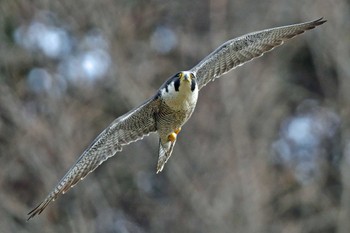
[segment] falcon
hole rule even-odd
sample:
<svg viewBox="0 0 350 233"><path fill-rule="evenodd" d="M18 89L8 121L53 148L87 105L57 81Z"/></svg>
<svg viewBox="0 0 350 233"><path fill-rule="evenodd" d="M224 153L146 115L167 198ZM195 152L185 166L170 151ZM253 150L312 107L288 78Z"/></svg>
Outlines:
<svg viewBox="0 0 350 233"><path fill-rule="evenodd" d="M38 206L28 213L28 220L39 214L53 201L60 195L65 193L110 157L122 150L122 147L138 140L151 133L157 133L159 137L159 142L158 161L156 169L157 173L161 172L171 155L179 133L184 125L191 116L195 108L198 97L198 92L211 81L213 81L233 69L257 57L261 56L266 52L282 44L286 41L327 21L322 18L313 21L268 29L247 34L237 38L227 41L206 57L190 70L178 72L167 80L159 89L155 95L136 108L117 118L105 129L99 135L82 154L75 163L44 200Z"/></svg>

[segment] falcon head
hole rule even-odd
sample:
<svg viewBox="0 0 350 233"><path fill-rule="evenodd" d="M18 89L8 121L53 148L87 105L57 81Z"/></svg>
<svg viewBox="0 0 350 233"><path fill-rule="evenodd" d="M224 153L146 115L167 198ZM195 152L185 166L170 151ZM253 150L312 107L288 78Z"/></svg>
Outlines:
<svg viewBox="0 0 350 233"><path fill-rule="evenodd" d="M191 89L190 90L193 92L196 88L197 85L195 75L191 72L187 71L183 71L174 76L179 78L175 86L175 91L179 91L179 88L181 85L186 88L186 87Z"/></svg>
<svg viewBox="0 0 350 233"><path fill-rule="evenodd" d="M160 90L160 95L165 101L168 105L175 109L181 109L183 104L192 103L197 102L198 92L198 86L196 80L195 73L188 71L181 71L176 74L169 79L165 82Z"/></svg>
<svg viewBox="0 0 350 233"><path fill-rule="evenodd" d="M192 93L197 87L197 85L195 76L192 72L186 71L183 71L179 72L173 76L164 84L165 92L169 93L174 91L177 92L189 91L189 89Z"/></svg>

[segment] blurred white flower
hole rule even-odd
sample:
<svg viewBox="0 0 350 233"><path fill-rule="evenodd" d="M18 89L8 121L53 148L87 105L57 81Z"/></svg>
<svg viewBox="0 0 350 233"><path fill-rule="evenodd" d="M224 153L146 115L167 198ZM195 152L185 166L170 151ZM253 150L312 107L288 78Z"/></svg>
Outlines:
<svg viewBox="0 0 350 233"><path fill-rule="evenodd" d="M92 81L96 79L98 79L102 77L106 74L111 63L111 60L109 54L103 50L99 49L95 49L95 50L88 51L81 56L81 64L83 72L86 77Z"/></svg>
<svg viewBox="0 0 350 233"><path fill-rule="evenodd" d="M300 147L311 147L316 146L319 140L318 141L317 135L315 135L312 131L312 127L314 126L312 117L311 115L309 116L299 116L295 117L291 120L286 128L286 137Z"/></svg>
<svg viewBox="0 0 350 233"><path fill-rule="evenodd" d="M307 100L299 106L300 109L304 109L302 113L299 113L288 119L282 124L280 132L280 138L275 141L272 145L272 150L277 154L277 158L276 162L282 165L292 168L296 178L300 183L305 184L312 180L317 173L320 172L318 160L324 159L324 153L328 150L326 141L330 141L339 128L340 120L339 116L331 110L324 107L321 107L314 103L310 105L310 101Z"/></svg>
<svg viewBox="0 0 350 233"><path fill-rule="evenodd" d="M29 73L27 77L27 84L30 90L38 94L43 92L47 92L51 89L52 85L52 77L45 69L39 68L33 68Z"/></svg>
<svg viewBox="0 0 350 233"><path fill-rule="evenodd" d="M44 89L48 89L47 85L58 85L60 88L54 88L53 92L60 96L60 93L66 89L66 81L70 81L76 84L91 83L105 76L111 64L111 59L108 50L109 46L108 42L97 28L86 33L82 40L78 41L74 38L70 37L67 31L61 27L53 25L57 20L51 12L44 11L38 13L35 20L26 25L21 25L15 30L14 37L17 44L30 51L35 52L40 52L49 58L58 60L57 68L58 72L51 77L45 69L39 69L35 68L29 73L27 82L30 89L37 93ZM52 77L59 80L55 80L54 84L48 84L48 79L52 81ZM51 78L42 78L49 76Z"/></svg>
<svg viewBox="0 0 350 233"><path fill-rule="evenodd" d="M86 81L93 82L105 76L111 64L111 59L109 55L106 51L99 49L93 49L95 50L85 51L78 55L74 56L70 56L63 60L59 66L59 72L70 81L75 82Z"/></svg>
<svg viewBox="0 0 350 233"><path fill-rule="evenodd" d="M39 51L43 53L47 56L51 58L59 58L69 53L72 47L70 38L67 32L63 29L58 27L47 25L43 23L37 21L33 21L28 27L22 26L16 29L14 36L17 43L23 47L31 51Z"/></svg>
<svg viewBox="0 0 350 233"><path fill-rule="evenodd" d="M177 38L176 34L173 30L168 27L164 26L157 26L151 37L151 41L150 41L152 49L153 49L157 52L163 54L169 53L170 51L176 47L177 43Z"/></svg>

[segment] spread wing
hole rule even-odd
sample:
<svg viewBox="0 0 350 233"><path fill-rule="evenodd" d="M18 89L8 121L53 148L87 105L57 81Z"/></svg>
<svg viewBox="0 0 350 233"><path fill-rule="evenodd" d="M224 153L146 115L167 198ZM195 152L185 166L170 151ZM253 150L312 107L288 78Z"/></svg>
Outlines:
<svg viewBox="0 0 350 233"><path fill-rule="evenodd" d="M242 36L228 41L223 44L213 52L203 59L201 62L190 70L196 74L199 90L209 82L214 80L232 69L260 56L278 46L297 35L302 33L326 22L327 21L322 18L316 20L304 23L269 29L251 33Z"/></svg>
<svg viewBox="0 0 350 233"><path fill-rule="evenodd" d="M63 194L81 180L88 174L98 167L99 165L110 157L116 154L116 152L121 151L123 146L143 138L144 136L156 131L155 115L158 109L159 101L156 97L149 100L137 108L116 119L97 137L78 159L52 191L46 198L46 199L30 212L28 213L29 217L28 220L36 215L41 213L47 206L50 202L55 200L61 193Z"/></svg>

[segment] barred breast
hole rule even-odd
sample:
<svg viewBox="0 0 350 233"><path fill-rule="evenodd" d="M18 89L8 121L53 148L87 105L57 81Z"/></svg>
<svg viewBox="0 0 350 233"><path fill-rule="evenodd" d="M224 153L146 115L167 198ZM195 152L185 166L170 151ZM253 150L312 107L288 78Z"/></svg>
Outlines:
<svg viewBox="0 0 350 233"><path fill-rule="evenodd" d="M186 109L176 110L174 110L168 106L165 102L162 102L159 111L157 115L157 130L162 141L166 141L169 134L182 127L190 117L194 109L195 105L190 107Z"/></svg>

